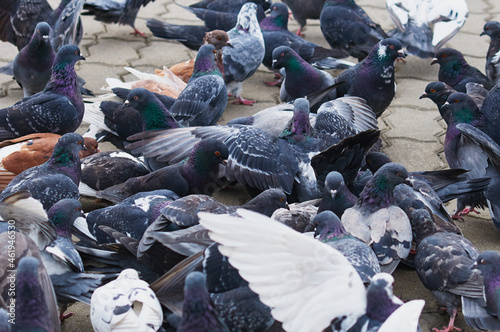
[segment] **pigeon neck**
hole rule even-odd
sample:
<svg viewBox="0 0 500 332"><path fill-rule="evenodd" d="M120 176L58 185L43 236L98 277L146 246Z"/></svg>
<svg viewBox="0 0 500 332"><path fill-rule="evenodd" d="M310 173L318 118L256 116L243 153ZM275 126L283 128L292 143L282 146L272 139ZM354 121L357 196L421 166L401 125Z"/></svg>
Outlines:
<svg viewBox="0 0 500 332"><path fill-rule="evenodd" d="M54 151L50 158L47 162L47 167L57 169L61 173L71 178L74 183L78 186L80 181L81 173L81 162L79 157L79 153L75 151L68 151L68 149L54 149Z"/></svg>
<svg viewBox="0 0 500 332"><path fill-rule="evenodd" d="M222 77L222 75L217 66L214 60L208 57L206 58L197 59L195 63L194 70L194 71L190 80L191 82L191 79L206 75L218 75Z"/></svg>
<svg viewBox="0 0 500 332"><path fill-rule="evenodd" d="M286 73L286 77L289 77L291 81L301 81L305 84L310 84L307 82L321 82L321 76L319 71L313 67L299 56L289 58L287 62L285 68Z"/></svg>
<svg viewBox="0 0 500 332"><path fill-rule="evenodd" d="M189 182L193 184L196 188L193 188L195 192L208 195L212 195L215 190L215 185L210 185L212 181L218 178L219 172L219 163L210 161L211 156L207 156L203 148L195 148L183 168L184 177L190 180Z"/></svg>
<svg viewBox="0 0 500 332"><path fill-rule="evenodd" d="M491 34L491 39L489 47L487 53L487 58L492 58L496 56L500 49L500 31L496 33L492 35Z"/></svg>
<svg viewBox="0 0 500 332"><path fill-rule="evenodd" d="M77 86L77 82L76 80L77 76L74 67L74 63L70 63L65 61L59 61L56 57L56 61L52 68L52 74L50 79L46 86L45 91L52 91L66 96L72 99L76 98L81 99L81 95Z"/></svg>
<svg viewBox="0 0 500 332"><path fill-rule="evenodd" d="M145 106L141 112L141 115L144 121L145 125L145 130L168 129L178 128L179 126L175 120L163 104L158 101L154 101Z"/></svg>
<svg viewBox="0 0 500 332"><path fill-rule="evenodd" d="M51 26L53 25L60 16L62 12L69 3L72 0L61 0L60 4L59 5L53 12L51 15Z"/></svg>
<svg viewBox="0 0 500 332"><path fill-rule="evenodd" d="M455 60L446 62L441 65L438 76L439 81L445 82L449 85L453 87L459 83L462 79L462 72L466 71L470 67L464 59L457 59Z"/></svg>
<svg viewBox="0 0 500 332"><path fill-rule="evenodd" d="M288 30L288 17L284 17L283 15L279 14L276 16L272 16L272 13L271 16L267 17L260 22L260 24L261 30L268 31L275 31Z"/></svg>
<svg viewBox="0 0 500 332"><path fill-rule="evenodd" d="M386 208L391 206L395 204L394 195L393 196L394 185L388 182L384 176L375 176L369 180L359 197L358 204L362 207L366 208L369 212L373 212L381 208Z"/></svg>
<svg viewBox="0 0 500 332"><path fill-rule="evenodd" d="M44 294L38 279L38 269L33 271L23 271L22 275L18 274L16 282L17 289L16 300L16 325L27 329L31 327L34 331L39 327L41 331L45 327L50 319L48 309L45 300Z"/></svg>
<svg viewBox="0 0 500 332"><path fill-rule="evenodd" d="M22 56L28 57L31 65L37 67L44 67L39 69L49 68L52 67L55 54L50 43L42 38L37 37L33 37L28 45L24 48L20 52Z"/></svg>
<svg viewBox="0 0 500 332"><path fill-rule="evenodd" d="M384 322L395 310L399 308L401 304L393 302L393 295L389 293L388 289L376 287L369 287L367 294L367 310L366 315L372 320L380 322Z"/></svg>
<svg viewBox="0 0 500 332"><path fill-rule="evenodd" d="M342 225L336 225L330 224L320 230L319 234L318 239L319 240L326 243L327 242L334 241L347 238L353 238L353 236L347 233Z"/></svg>
<svg viewBox="0 0 500 332"><path fill-rule="evenodd" d="M497 296L498 290L500 286L500 275L496 275L492 273L489 273L494 275L483 275L484 281L484 294L485 292L487 302L490 303L495 302L495 297Z"/></svg>
<svg viewBox="0 0 500 332"><path fill-rule="evenodd" d="M68 216L64 215L66 214L62 212L58 212L51 215L49 215L49 219L54 226L57 235L61 237L67 238L71 238L71 232L72 222L68 222Z"/></svg>

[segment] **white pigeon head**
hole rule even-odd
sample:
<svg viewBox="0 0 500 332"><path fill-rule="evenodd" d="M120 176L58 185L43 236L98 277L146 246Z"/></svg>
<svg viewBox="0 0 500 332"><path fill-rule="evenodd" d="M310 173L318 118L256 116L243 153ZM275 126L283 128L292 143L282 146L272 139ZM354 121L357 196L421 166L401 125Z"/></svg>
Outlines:
<svg viewBox="0 0 500 332"><path fill-rule="evenodd" d="M248 2L243 5L238 15L237 24L235 28L240 31L243 31L252 35L262 35L259 23L257 17L257 5L252 2Z"/></svg>

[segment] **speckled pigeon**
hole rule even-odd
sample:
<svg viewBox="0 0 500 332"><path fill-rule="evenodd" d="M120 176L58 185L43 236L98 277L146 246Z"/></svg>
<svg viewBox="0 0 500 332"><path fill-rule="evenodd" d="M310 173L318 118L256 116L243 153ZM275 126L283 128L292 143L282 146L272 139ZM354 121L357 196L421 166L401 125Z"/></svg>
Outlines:
<svg viewBox="0 0 500 332"><path fill-rule="evenodd" d="M23 47L13 61L4 67L0 68L0 72L9 75L13 75L17 82L23 89L24 97L28 97L43 90L51 76L55 54L50 43L49 37L51 29L48 23L40 21L37 25L32 37L27 45Z"/></svg>
<svg viewBox="0 0 500 332"><path fill-rule="evenodd" d="M0 195L0 200L13 193L24 190L29 191L34 198L40 200L46 210L61 199L66 198L79 199L78 186L81 174L81 162L79 156L79 152L85 149L81 135L74 133L70 133L61 137L54 148L54 151L48 161L41 165L30 168L16 176L3 191Z"/></svg>
<svg viewBox="0 0 500 332"><path fill-rule="evenodd" d="M482 84L489 91L494 85L493 81L482 73L479 69L469 65L465 59L462 53L457 50L450 48L442 48L437 51L431 64L431 65L437 63L440 65L438 76L439 81L444 82L457 91L462 92L466 92L465 84L470 82L474 82Z"/></svg>
<svg viewBox="0 0 500 332"><path fill-rule="evenodd" d="M368 182L361 193L357 205L345 211L341 218L346 230L354 236L372 245L382 267L382 271L392 273L401 259L405 259L409 255L412 238L411 226L407 215L395 203L393 192L396 185L403 183L408 183L408 173L405 167L396 163L389 163L380 168Z"/></svg>
<svg viewBox="0 0 500 332"><path fill-rule="evenodd" d="M327 41L333 49L341 48L348 51L350 55L361 61L369 54L374 46L381 40L388 37L379 25L373 22L366 12L352 0L326 0L320 15L320 24L322 33Z"/></svg>
<svg viewBox="0 0 500 332"><path fill-rule="evenodd" d="M490 43L486 56L485 74L495 83L498 83L500 80L500 22L494 21L488 21L483 28L483 32L479 35L486 35L490 36Z"/></svg>
<svg viewBox="0 0 500 332"><path fill-rule="evenodd" d="M39 132L51 132L61 134L75 131L81 123L83 117L84 107L82 97L76 81L76 74L74 68L75 63L79 60L85 59L80 53L79 47L72 45L66 45L60 49L56 56L52 70L52 75L44 90L9 107L0 110L0 139L4 139L23 136L29 134Z"/></svg>

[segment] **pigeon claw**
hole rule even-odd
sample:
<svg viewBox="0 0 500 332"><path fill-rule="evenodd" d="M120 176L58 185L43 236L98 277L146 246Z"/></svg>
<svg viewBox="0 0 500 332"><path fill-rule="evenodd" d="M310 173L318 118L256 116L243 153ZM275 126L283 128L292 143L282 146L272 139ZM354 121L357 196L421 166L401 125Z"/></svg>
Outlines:
<svg viewBox="0 0 500 332"><path fill-rule="evenodd" d="M238 97L236 100L232 101L232 104L240 104L249 106L253 106L254 103L256 103L256 100L248 100L241 97Z"/></svg>
<svg viewBox="0 0 500 332"><path fill-rule="evenodd" d="M70 317L75 315L76 314L72 312L66 313L64 313L64 311L61 311L60 314L59 318L61 323L65 320L69 318Z"/></svg>
<svg viewBox="0 0 500 332"><path fill-rule="evenodd" d="M472 212L477 213L475 214L479 214L481 213L473 208L475 207L466 207L466 208L459 212L458 213L459 217L460 216L466 215Z"/></svg>
<svg viewBox="0 0 500 332"><path fill-rule="evenodd" d="M304 38L305 36L306 35L302 32L302 28L299 28L296 33L296 35L301 37Z"/></svg>
<svg viewBox="0 0 500 332"><path fill-rule="evenodd" d="M134 31L131 33L129 33L135 35L133 36L137 36L139 35L145 38L147 38L147 35L144 33L135 28L134 27Z"/></svg>

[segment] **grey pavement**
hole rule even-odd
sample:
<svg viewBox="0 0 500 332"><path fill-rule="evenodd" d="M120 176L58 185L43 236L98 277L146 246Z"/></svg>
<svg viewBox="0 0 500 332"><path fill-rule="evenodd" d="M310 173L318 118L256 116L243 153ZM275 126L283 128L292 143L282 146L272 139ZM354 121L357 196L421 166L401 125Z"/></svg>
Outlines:
<svg viewBox="0 0 500 332"><path fill-rule="evenodd" d="M128 80L134 79L123 67L128 66L147 72L193 58L196 53L176 42L163 40L153 37L145 25L146 18L155 18L172 23L185 24L199 24L197 18L178 6L171 0L157 0L140 10L135 26L149 36L145 39L128 34L132 31L129 26L108 25L95 21L89 16L83 16L84 36L80 46L87 61L81 61L77 66L78 74L87 81L86 87L98 94L105 93L100 88L106 84L105 78L110 77ZM433 103L429 99L418 100L428 82L437 80L438 67L429 65L431 60L408 56L405 63L396 63L397 94L391 105L378 121L382 131L383 149L393 161L403 163L410 171L446 169L447 165L443 151L445 125ZM460 32L446 45L462 51L469 63L484 71L485 56L489 41L488 37L479 35L485 22L489 20L500 20L500 0L468 0L470 15ZM423 298L427 302L421 319L422 331L429 331L435 327L440 328L448 323L448 316L442 314L431 294L421 284L413 270L402 267L395 271L395 293L404 300ZM244 83L242 96L259 101L253 107L229 104L220 122L224 123L235 117L251 114L279 102L278 88L267 87L262 82L273 78L272 73L262 66L255 75ZM500 250L500 234L491 222L488 211L483 211L480 215L466 216L465 221L458 223L465 235L481 250ZM74 304L69 309L77 314L64 322L63 331L91 331L88 305ZM357 2L367 11L374 21L380 23L386 31L394 27L382 0L362 0ZM22 99L22 91L10 77L0 74L0 108L9 106ZM309 20L305 33L308 40L329 47L319 28L319 21ZM223 191L217 195L218 199L234 204L242 203L248 196L241 189L229 194ZM16 47L0 41L0 66L13 59L17 52ZM455 325L467 331L473 331L464 322L460 313ZM293 21L289 24L292 31L299 27ZM184 5L191 4L193 0L177 1ZM108 145L103 145L104 150L112 148ZM453 204L448 207L450 211L455 208ZM85 124L80 131L85 132Z"/></svg>

